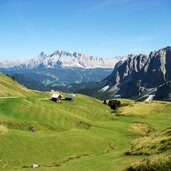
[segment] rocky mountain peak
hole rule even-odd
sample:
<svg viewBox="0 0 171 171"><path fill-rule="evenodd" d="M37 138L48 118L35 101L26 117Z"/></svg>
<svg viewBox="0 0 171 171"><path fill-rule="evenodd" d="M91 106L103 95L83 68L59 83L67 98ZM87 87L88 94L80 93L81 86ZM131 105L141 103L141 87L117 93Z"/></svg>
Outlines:
<svg viewBox="0 0 171 171"><path fill-rule="evenodd" d="M105 86L100 88L104 91L104 87L108 86L108 89L106 91L117 93L125 97L131 97L136 96L149 89L157 87L161 85L166 82L171 80L171 48L169 45L168 47L160 49L161 50L151 52L148 56L143 54L137 55L128 55L128 57L125 61L117 63L112 73L112 74L102 81L101 85Z"/></svg>
<svg viewBox="0 0 171 171"><path fill-rule="evenodd" d="M72 53L66 51L60 50L56 50L56 51L48 55L47 55L43 52L41 52L38 56L28 60L21 63L11 65L11 63L7 62L0 62L0 67L8 68L13 67L26 69L45 68L54 68L52 69L59 68L82 68L86 69L91 68L113 68L118 61L122 60L124 59L119 57L109 58L100 58L92 56L88 56L81 53L76 52Z"/></svg>
<svg viewBox="0 0 171 171"><path fill-rule="evenodd" d="M39 56L46 56L46 55L43 51L41 52L40 52Z"/></svg>
<svg viewBox="0 0 171 171"><path fill-rule="evenodd" d="M36 57L44 59L48 56L43 52L42 52Z"/></svg>

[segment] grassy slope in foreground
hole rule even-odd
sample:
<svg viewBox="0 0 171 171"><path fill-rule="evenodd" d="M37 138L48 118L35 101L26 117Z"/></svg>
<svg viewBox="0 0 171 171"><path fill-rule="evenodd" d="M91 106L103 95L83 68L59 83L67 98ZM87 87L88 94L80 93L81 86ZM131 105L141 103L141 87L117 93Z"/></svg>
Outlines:
<svg viewBox="0 0 171 171"><path fill-rule="evenodd" d="M131 141L140 136L148 135L151 130L156 133L169 127L171 118L170 114L171 108L171 104L156 102L150 104L140 103L131 103L130 105L120 108L119 112L121 116L116 116L111 112L109 108L96 99L81 95L76 95L75 100L71 102L62 101L61 103L57 103L47 100L42 100L41 98L50 97L50 93L43 93L29 90L13 81L9 78L1 74L0 75L0 96L17 96L20 98L8 99L0 99L0 170L30 170L29 167L34 163L41 165L37 170L79 170L121 170L136 162L148 157L145 155L124 155L125 152L129 150ZM37 131L32 133L33 127Z"/></svg>

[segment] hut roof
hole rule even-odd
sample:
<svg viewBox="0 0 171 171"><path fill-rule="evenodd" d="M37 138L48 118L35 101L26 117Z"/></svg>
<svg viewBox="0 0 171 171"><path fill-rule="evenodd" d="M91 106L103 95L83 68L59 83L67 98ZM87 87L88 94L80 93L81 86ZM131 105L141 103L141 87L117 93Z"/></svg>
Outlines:
<svg viewBox="0 0 171 171"><path fill-rule="evenodd" d="M55 98L61 97L61 95L59 94L54 94L50 97Z"/></svg>

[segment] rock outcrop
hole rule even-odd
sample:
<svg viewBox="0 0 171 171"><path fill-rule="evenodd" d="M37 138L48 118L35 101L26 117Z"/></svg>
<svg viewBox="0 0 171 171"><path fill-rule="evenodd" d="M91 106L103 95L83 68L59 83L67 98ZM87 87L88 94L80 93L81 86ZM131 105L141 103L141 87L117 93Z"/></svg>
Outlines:
<svg viewBox="0 0 171 171"><path fill-rule="evenodd" d="M145 93L154 88L156 88L161 85L171 80L171 47L168 47L161 49L158 51L151 52L148 56L142 54L138 55L128 55L127 61L119 62L116 64L112 74L107 77L100 83L99 84L99 92L110 92L112 96L113 95L118 95L124 97L136 97L141 95Z"/></svg>

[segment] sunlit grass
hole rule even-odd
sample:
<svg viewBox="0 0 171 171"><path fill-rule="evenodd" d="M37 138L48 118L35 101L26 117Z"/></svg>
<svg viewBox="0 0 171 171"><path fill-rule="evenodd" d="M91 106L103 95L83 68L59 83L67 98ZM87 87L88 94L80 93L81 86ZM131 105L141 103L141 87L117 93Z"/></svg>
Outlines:
<svg viewBox="0 0 171 171"><path fill-rule="evenodd" d="M152 156L143 155L125 155L125 152L129 151L132 143L138 138L143 137L141 146L147 149L147 145L154 141L153 136L160 137L160 132L170 127L171 115L171 104L162 102L144 103L136 102L125 99L121 99L122 104L126 104L119 108L117 117L106 104L105 105L99 100L82 95L76 94L74 101L63 101L56 103L49 100L41 100L41 98L50 98L52 93L48 92L44 93L37 91L32 91L21 86L9 78L0 74L0 96L19 96L19 98L13 99L0 99L0 170L5 170L9 169L16 170L31 170L30 168L33 163L41 165L37 170L79 170L103 170L121 170L126 168L135 163ZM166 134L165 139L170 138ZM155 154L151 150L151 155ZM63 94L65 93L57 92Z"/></svg>

